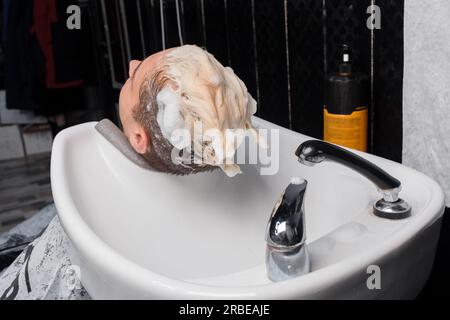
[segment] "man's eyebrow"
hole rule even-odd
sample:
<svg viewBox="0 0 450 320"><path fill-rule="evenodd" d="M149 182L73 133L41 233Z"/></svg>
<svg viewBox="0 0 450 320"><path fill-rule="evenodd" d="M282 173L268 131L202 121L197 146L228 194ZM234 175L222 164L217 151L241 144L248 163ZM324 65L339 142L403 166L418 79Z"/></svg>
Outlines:
<svg viewBox="0 0 450 320"><path fill-rule="evenodd" d="M134 78L135 75L140 66L142 65L143 61L143 59L135 69L133 73L131 78Z"/></svg>

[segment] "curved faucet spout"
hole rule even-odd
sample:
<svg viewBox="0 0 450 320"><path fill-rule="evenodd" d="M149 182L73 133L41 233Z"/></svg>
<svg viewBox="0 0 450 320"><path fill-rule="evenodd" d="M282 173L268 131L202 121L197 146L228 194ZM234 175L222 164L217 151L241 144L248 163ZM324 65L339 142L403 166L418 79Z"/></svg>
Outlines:
<svg viewBox="0 0 450 320"><path fill-rule="evenodd" d="M300 163L311 166L319 163L325 160L330 160L341 164L356 171L374 183L380 191L394 190L396 189L400 192L401 182L379 167L365 159L355 154L335 145L319 140L308 140L300 145L297 149L295 153L298 156Z"/></svg>
<svg viewBox="0 0 450 320"><path fill-rule="evenodd" d="M409 217L411 213L411 206L406 202L397 196L401 190L401 182L379 167L358 155L338 146L319 140L308 140L299 145L295 153L300 163L310 166L315 165L325 160L330 160L341 164L359 173L374 183L382 195L382 199L376 202L373 207L375 215L389 219L401 219Z"/></svg>

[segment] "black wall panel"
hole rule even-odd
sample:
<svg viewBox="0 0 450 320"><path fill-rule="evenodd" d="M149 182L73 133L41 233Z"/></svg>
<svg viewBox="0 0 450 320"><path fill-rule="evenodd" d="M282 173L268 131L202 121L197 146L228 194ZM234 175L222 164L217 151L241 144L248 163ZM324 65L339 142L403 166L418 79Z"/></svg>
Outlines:
<svg viewBox="0 0 450 320"><path fill-rule="evenodd" d="M164 14L165 40L165 45L167 49L173 47L178 46L182 43L180 41L178 28L179 28L177 19L175 1L163 1L164 11L163 9ZM180 23L181 25L181 20Z"/></svg>
<svg viewBox="0 0 450 320"><path fill-rule="evenodd" d="M204 10L206 33L206 47L210 53L212 53L216 58L219 61L225 66L229 65L228 34L227 17L227 13L224 0L208 0L204 2Z"/></svg>
<svg viewBox="0 0 450 320"><path fill-rule="evenodd" d="M284 1L262 1L252 0L254 3L254 15L256 30L257 67L258 71L259 103L259 116L284 127L289 127L289 115L287 73L286 48L285 36Z"/></svg>
<svg viewBox="0 0 450 320"><path fill-rule="evenodd" d="M403 1L393 0L377 0L376 3L381 9L381 29L375 30L374 47L374 76L373 141L373 153L386 158L401 162L402 158L402 109L403 67L403 12L404 6Z"/></svg>
<svg viewBox="0 0 450 320"><path fill-rule="evenodd" d="M257 99L256 75L255 68L256 63L253 30L253 21L251 1L247 0L227 0L227 12L229 55L230 64L234 71L242 80L246 84L247 88L253 97Z"/></svg>
<svg viewBox="0 0 450 320"><path fill-rule="evenodd" d="M146 55L147 56L159 51L162 49L161 38L161 26L159 5L159 1L150 1L140 0L141 9L142 17L142 29L144 30L143 37L144 38Z"/></svg>
<svg viewBox="0 0 450 320"><path fill-rule="evenodd" d="M180 0L181 9L182 13L183 37L185 44L194 44L203 47L205 46L206 36L204 29L203 11L204 7L201 0Z"/></svg>
<svg viewBox="0 0 450 320"><path fill-rule="evenodd" d="M287 0L289 63L291 106L291 113L292 129L310 136L322 139L323 105L324 52L323 15L323 5L322 1L312 0Z"/></svg>

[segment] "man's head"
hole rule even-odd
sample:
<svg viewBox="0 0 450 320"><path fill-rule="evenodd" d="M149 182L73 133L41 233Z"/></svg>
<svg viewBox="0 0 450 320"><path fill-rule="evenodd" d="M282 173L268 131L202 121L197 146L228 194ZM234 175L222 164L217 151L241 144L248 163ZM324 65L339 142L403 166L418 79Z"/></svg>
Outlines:
<svg viewBox="0 0 450 320"><path fill-rule="evenodd" d="M162 58L172 49L169 49L152 55L141 61L135 60L130 61L129 66L129 77L123 86L120 93L119 100L119 109L120 119L125 136L128 138L135 151L141 154L145 154L147 152L150 145L150 137L147 131L139 120L135 115L141 102L141 95L146 93L145 83L148 81L149 77L154 77L154 73L159 70L162 64Z"/></svg>
<svg viewBox="0 0 450 320"><path fill-rule="evenodd" d="M229 67L225 68L210 54L196 46L187 45L158 52L142 61L130 61L129 78L124 85L121 91L119 101L119 111L124 133L135 150L149 160L154 167L162 171L178 173L186 173L195 172L213 165L216 160L219 146L207 141L193 141L194 149L203 156L207 155L204 164L183 166L171 162L171 152L173 148L171 136L176 129L187 129L192 135L195 122L201 122L203 130L214 129L222 133L227 129L252 129L250 118L256 111L256 103L247 91L245 85L234 73ZM226 145L221 145L222 148L232 148Z"/></svg>

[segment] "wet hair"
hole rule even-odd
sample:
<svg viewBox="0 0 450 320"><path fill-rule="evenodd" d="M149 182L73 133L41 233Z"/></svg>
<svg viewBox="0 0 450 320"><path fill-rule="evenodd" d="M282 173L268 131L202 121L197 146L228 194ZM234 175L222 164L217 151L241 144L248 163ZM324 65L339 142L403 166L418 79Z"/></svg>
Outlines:
<svg viewBox="0 0 450 320"><path fill-rule="evenodd" d="M170 79L167 75L168 65L163 63L162 66L147 76L141 85L139 92L139 103L133 108L132 113L133 118L143 127L150 140L147 152L142 155L155 170L169 173L182 175L204 171L209 171L216 168L208 165L191 164L187 165L176 164L172 160L171 154L173 149L172 144L163 136L157 120L158 109L157 98L159 92L170 83Z"/></svg>
<svg viewBox="0 0 450 320"><path fill-rule="evenodd" d="M227 175L232 176L240 172L239 166L232 161L237 147L235 139L227 139L227 132L252 132L258 140L257 133L251 122L251 117L256 111L256 101L252 98L245 85L230 67L225 67L208 52L194 45L186 45L177 48L170 53L162 56L157 65L146 78L139 89L139 103L133 110L133 117L145 130L149 138L149 149L143 156L157 169L163 171L183 174L207 170L218 167L222 168ZM180 115L175 115L178 119L182 118L185 128L195 132L196 124L200 121L204 135L193 135L191 139L191 154L185 154L189 148L184 148L177 156L182 159L183 163L173 163L172 151L177 151L167 138L166 128L160 128L157 119L159 109L158 102L163 104L166 96L157 97L166 88L172 89L178 99ZM217 141L210 135L213 130L217 134ZM200 164L193 160L202 159Z"/></svg>

